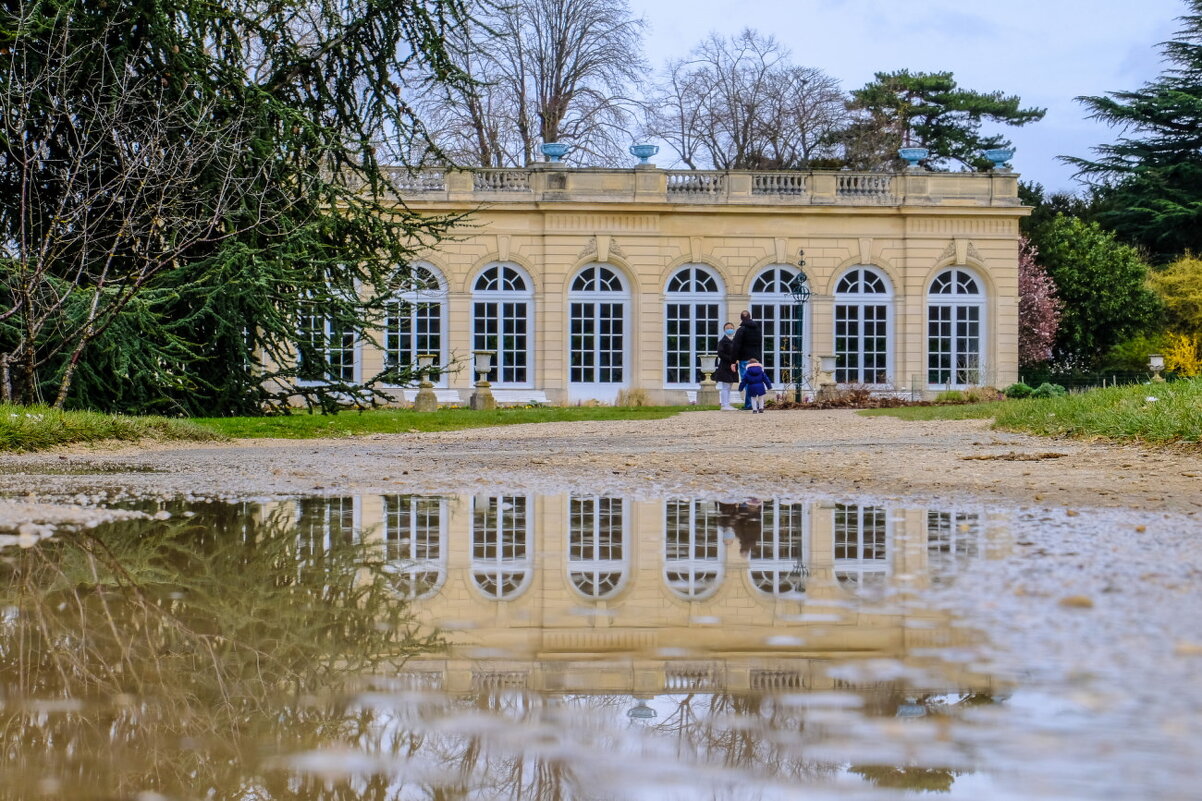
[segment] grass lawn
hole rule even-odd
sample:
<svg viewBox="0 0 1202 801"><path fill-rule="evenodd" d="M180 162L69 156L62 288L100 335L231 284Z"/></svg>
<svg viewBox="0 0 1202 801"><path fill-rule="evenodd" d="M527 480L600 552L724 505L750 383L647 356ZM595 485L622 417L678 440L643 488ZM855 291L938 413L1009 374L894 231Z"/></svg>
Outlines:
<svg viewBox="0 0 1202 801"><path fill-rule="evenodd" d="M166 440L219 440L222 436L214 430L189 421L159 417L131 417L83 411L62 411L43 406L19 406L0 404L0 452L12 452L40 450L59 445L111 440L138 441L143 439Z"/></svg>
<svg viewBox="0 0 1202 801"><path fill-rule="evenodd" d="M1202 443L1202 378L1163 383L1104 388L1058 398L1015 400L981 404L866 410L861 415L887 415L913 420L966 419L993 419L996 428L1048 436L1093 437L1129 442L1143 442L1152 444L1187 443Z"/></svg>
<svg viewBox="0 0 1202 801"><path fill-rule="evenodd" d="M476 411L468 409L441 409L436 412L425 413L404 409L379 409L360 412L345 411L333 416L311 415L301 411L292 415L263 417L197 418L194 422L233 438L281 438L296 439L338 437L378 433L409 433L452 430L513 424L609 420L638 420L663 419L696 407L668 407L557 407L505 408L489 411Z"/></svg>

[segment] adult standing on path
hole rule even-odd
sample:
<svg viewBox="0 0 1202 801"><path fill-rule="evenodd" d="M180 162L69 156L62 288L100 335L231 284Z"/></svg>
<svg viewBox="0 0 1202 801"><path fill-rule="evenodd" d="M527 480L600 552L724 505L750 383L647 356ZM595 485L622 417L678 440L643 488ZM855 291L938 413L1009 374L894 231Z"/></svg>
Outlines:
<svg viewBox="0 0 1202 801"><path fill-rule="evenodd" d="M743 310L740 314L741 321L733 339L734 350L738 361L739 379L741 382L750 359L762 360L762 332L758 323L752 319L751 311ZM750 393L745 391L743 410L751 410L752 406Z"/></svg>
<svg viewBox="0 0 1202 801"><path fill-rule="evenodd" d="M730 322L725 322L723 333L719 338L715 349L718 363L712 379L718 383L720 399L720 410L725 411L732 411L736 409L730 404L731 385L739 383L738 360L734 345L735 325Z"/></svg>

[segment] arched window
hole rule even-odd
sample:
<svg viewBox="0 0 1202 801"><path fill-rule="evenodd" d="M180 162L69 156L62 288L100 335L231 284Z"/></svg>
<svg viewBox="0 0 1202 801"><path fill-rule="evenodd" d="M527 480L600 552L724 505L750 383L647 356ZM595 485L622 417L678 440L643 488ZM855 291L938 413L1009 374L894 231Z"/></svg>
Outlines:
<svg viewBox="0 0 1202 801"><path fill-rule="evenodd" d="M592 264L581 270L572 281L569 293L569 381L575 385L602 385L616 389L624 382L626 314L629 295L618 274L611 267L601 264Z"/></svg>
<svg viewBox="0 0 1202 801"><path fill-rule="evenodd" d="M887 384L890 357L889 336L889 310L891 294L887 280L875 270L865 267L857 267L847 272L836 285L835 302L835 328L836 382L856 384Z"/></svg>
<svg viewBox="0 0 1202 801"><path fill-rule="evenodd" d="M723 558L724 548L713 503L705 501L687 501L669 500L665 507L665 538L664 579L669 589L680 598L691 601L704 599L717 591L724 574Z"/></svg>
<svg viewBox="0 0 1202 801"><path fill-rule="evenodd" d="M718 278L707 268L699 265L687 265L673 273L666 284L665 325L666 384L676 386L695 386L701 379L698 357L715 349L720 328L720 314L724 297Z"/></svg>
<svg viewBox="0 0 1202 801"><path fill-rule="evenodd" d="M529 366L531 342L530 321L533 315L533 293L528 280L516 266L507 264L492 264L479 274L473 288L473 350L494 351L493 368L487 379L491 382L506 385L529 385L531 378Z"/></svg>
<svg viewBox="0 0 1202 801"><path fill-rule="evenodd" d="M806 558L805 505L799 503L789 504L769 500L763 505L761 538L748 557L748 576L757 591L775 598L796 598L804 595L809 571Z"/></svg>
<svg viewBox="0 0 1202 801"><path fill-rule="evenodd" d="M839 583L853 590L882 591L889 575L887 513L883 507L836 504L834 511L834 561L835 575Z"/></svg>
<svg viewBox="0 0 1202 801"><path fill-rule="evenodd" d="M980 515L973 513L929 511L927 517L928 570L931 583L937 585L946 583L971 562L980 557L982 550Z"/></svg>
<svg viewBox="0 0 1202 801"><path fill-rule="evenodd" d="M394 495L383 497L384 507L383 534L386 561L398 588L404 597L412 599L428 598L436 593L445 581L446 565L445 533L446 529L445 498Z"/></svg>
<svg viewBox="0 0 1202 801"><path fill-rule="evenodd" d="M319 565L325 562L331 553L339 549L352 545L358 541L358 510L355 496L303 498L296 502L297 522L298 566L302 571L307 566Z"/></svg>
<svg viewBox="0 0 1202 801"><path fill-rule="evenodd" d="M392 288L394 295L385 308L384 342L386 363L402 366L416 366L418 354L434 354L440 364L445 364L449 359L444 336L447 292L433 266L422 263L414 263L406 275L394 281Z"/></svg>
<svg viewBox="0 0 1202 801"><path fill-rule="evenodd" d="M982 383L981 330L985 297L978 280L966 270L952 268L939 273L930 285L927 310L928 324L927 344L928 358L928 382L930 386L953 387L976 385Z"/></svg>
<svg viewBox="0 0 1202 801"><path fill-rule="evenodd" d="M314 313L301 316L299 321L298 354L298 381L305 383L327 382L354 383L356 379L356 338L352 327L323 314Z"/></svg>
<svg viewBox="0 0 1202 801"><path fill-rule="evenodd" d="M569 504L568 576L573 587L587 598L601 600L615 595L624 585L629 569L629 562L625 534L625 519L623 499L613 497L571 497Z"/></svg>
<svg viewBox="0 0 1202 801"><path fill-rule="evenodd" d="M471 572L474 584L488 598L498 600L512 600L523 592L531 580L533 564L531 522L528 512L528 499L522 496L473 497Z"/></svg>
<svg viewBox="0 0 1202 801"><path fill-rule="evenodd" d="M806 362L804 323L804 309L794 303L789 287L798 271L790 266L776 265L763 270L751 284L750 311L752 316L760 325L763 338L763 364L771 380L782 388L796 382L794 371L804 374Z"/></svg>

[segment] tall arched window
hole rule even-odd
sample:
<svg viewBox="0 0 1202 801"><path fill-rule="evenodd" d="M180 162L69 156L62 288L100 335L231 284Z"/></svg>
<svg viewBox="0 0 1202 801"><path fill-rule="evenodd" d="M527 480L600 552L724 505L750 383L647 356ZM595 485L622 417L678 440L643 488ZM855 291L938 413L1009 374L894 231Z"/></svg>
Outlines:
<svg viewBox="0 0 1202 801"><path fill-rule="evenodd" d="M529 385L531 380L529 365L532 336L530 329L533 307L533 292L527 278L515 265L499 263L488 266L477 278L473 290L473 350L494 351L493 368L487 379L491 382L506 385Z"/></svg>
<svg viewBox="0 0 1202 801"><path fill-rule="evenodd" d="M385 310L384 342L386 363L402 366L416 366L418 354L435 354L439 364L445 364L449 359L444 338L447 292L433 266L422 263L414 263L407 274L395 281L392 288L394 293Z"/></svg>
<svg viewBox="0 0 1202 801"><path fill-rule="evenodd" d="M763 364L773 382L783 387L796 382L793 374L796 369L804 375L806 360L804 321L804 310L795 305L788 287L797 274L797 269L777 264L764 270L752 281L750 311L754 319L760 323L763 339Z"/></svg>
<svg viewBox="0 0 1202 801"><path fill-rule="evenodd" d="M779 598L795 598L804 595L808 574L805 522L805 505L800 503L787 504L769 500L763 505L760 541L750 554L748 560L748 576L756 590L766 595Z"/></svg>
<svg viewBox="0 0 1202 801"><path fill-rule="evenodd" d="M863 589L882 590L889 574L887 512L883 507L836 504L833 512L834 558L835 575L840 584L854 590Z"/></svg>
<svg viewBox="0 0 1202 801"><path fill-rule="evenodd" d="M384 507L383 532L385 559L399 589L404 596L411 599L427 598L435 594L444 582L446 574L445 534L446 530L445 498L393 495L383 497Z"/></svg>
<svg viewBox="0 0 1202 801"><path fill-rule="evenodd" d="M719 529L716 511L712 502L687 500L669 500L665 507L665 536L664 579L670 590L681 599L692 601L704 599L717 591L724 574L723 558L724 546Z"/></svg>
<svg viewBox="0 0 1202 801"><path fill-rule="evenodd" d="M625 349L626 311L629 294L617 272L604 264L592 264L581 270L572 281L569 292L569 381L578 388L593 387L607 395L606 388L615 393L625 380Z"/></svg>
<svg viewBox="0 0 1202 801"><path fill-rule="evenodd" d="M352 327L333 318L317 313L301 316L299 321L298 354L298 382L331 382L352 383L356 382L356 341L354 331Z"/></svg>
<svg viewBox="0 0 1202 801"><path fill-rule="evenodd" d="M933 386L953 387L982 384L981 331L985 298L978 280L964 269L948 269L938 274L931 283L928 294L927 318L928 383Z"/></svg>
<svg viewBox="0 0 1202 801"><path fill-rule="evenodd" d="M665 327L666 381L668 385L692 387L701 380L698 356L712 351L716 346L720 328L720 314L724 297L718 278L707 268L699 265L687 265L673 273L666 284Z"/></svg>
<svg viewBox="0 0 1202 801"><path fill-rule="evenodd" d="M600 600L615 595L624 585L629 569L629 560L625 535L624 500L614 497L571 497L569 504L568 576L572 586L587 598Z"/></svg>
<svg viewBox="0 0 1202 801"><path fill-rule="evenodd" d="M856 384L887 384L890 357L889 336L889 311L891 293L888 282L882 274L868 267L857 267L847 272L836 285L835 302L835 328L836 382Z"/></svg>
<svg viewBox="0 0 1202 801"><path fill-rule="evenodd" d="M524 496L473 497L471 572L474 584L486 597L498 600L512 600L523 592L531 580L533 565L531 521L528 511L528 499Z"/></svg>

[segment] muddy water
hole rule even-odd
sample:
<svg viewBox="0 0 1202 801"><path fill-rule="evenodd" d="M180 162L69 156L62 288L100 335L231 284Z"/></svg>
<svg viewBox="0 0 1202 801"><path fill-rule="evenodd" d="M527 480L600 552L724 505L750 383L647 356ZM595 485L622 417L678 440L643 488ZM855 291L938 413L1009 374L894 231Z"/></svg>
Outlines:
<svg viewBox="0 0 1202 801"><path fill-rule="evenodd" d="M395 799L876 798L934 792L957 798L1193 798L1199 777L1202 637L1198 632L1197 551L1186 519L918 506L896 499L747 498L740 501L525 495L449 496L365 495L263 503L142 504L148 518L2 544L0 551L0 799Z"/></svg>

